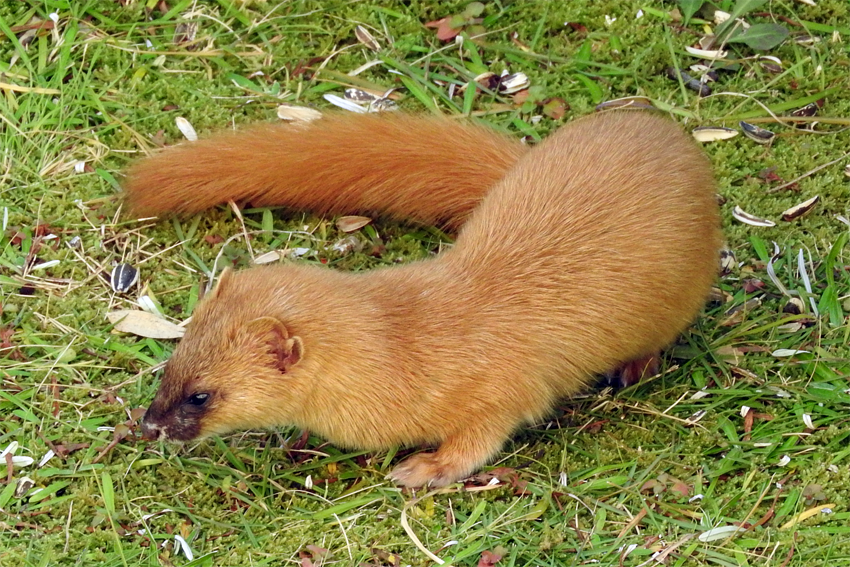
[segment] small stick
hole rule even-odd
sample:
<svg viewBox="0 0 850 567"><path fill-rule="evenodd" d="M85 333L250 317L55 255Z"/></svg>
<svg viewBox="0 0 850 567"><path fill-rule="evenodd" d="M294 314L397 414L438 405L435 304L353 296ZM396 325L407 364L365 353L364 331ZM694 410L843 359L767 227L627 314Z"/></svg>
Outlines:
<svg viewBox="0 0 850 567"><path fill-rule="evenodd" d="M841 157L819 166L803 174L792 180L767 191L768 194L775 193L796 183L800 180L809 176L823 169L850 157L850 151Z"/></svg>

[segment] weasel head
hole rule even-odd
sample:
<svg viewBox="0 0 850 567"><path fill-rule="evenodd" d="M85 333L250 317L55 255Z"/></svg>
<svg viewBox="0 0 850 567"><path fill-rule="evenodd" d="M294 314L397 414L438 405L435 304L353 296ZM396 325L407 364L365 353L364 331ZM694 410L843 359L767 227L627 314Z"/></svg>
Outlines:
<svg viewBox="0 0 850 567"><path fill-rule="evenodd" d="M297 372L305 350L300 337L291 335L287 325L278 318L264 315L262 291L252 285L253 275L245 276L225 270L213 292L199 304L185 335L166 365L160 386L142 421L142 432L147 439L185 441L242 428L262 427L290 423L291 416L298 406L302 384Z"/></svg>

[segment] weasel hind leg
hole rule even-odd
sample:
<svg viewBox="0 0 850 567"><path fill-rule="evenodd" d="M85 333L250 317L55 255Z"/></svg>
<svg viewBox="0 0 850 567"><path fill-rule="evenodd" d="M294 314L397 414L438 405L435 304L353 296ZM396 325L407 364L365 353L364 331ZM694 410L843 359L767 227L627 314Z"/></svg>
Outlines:
<svg viewBox="0 0 850 567"><path fill-rule="evenodd" d="M508 434L503 431L489 431L476 428L455 433L446 438L435 452L419 453L410 457L394 468L387 477L404 487L442 487L469 476L493 457L503 445Z"/></svg>
<svg viewBox="0 0 850 567"><path fill-rule="evenodd" d="M636 384L645 379L655 375L659 372L661 359L660 352L655 352L646 356L636 359L628 361L613 369L605 373L605 378L608 383L615 387L625 388Z"/></svg>

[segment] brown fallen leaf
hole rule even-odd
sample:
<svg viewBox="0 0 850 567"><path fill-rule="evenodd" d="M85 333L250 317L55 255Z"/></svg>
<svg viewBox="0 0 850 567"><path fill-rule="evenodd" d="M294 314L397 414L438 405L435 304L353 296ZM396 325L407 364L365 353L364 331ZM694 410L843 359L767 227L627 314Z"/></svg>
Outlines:
<svg viewBox="0 0 850 567"><path fill-rule="evenodd" d="M492 552L488 550L482 551L482 553L478 563L478 567L493 567L502 559L502 555Z"/></svg>
<svg viewBox="0 0 850 567"><path fill-rule="evenodd" d="M569 104L562 98L558 97L552 97L543 102L542 110L545 115L553 119L557 120L563 117L570 108Z"/></svg>
<svg viewBox="0 0 850 567"><path fill-rule="evenodd" d="M113 324L116 331L129 333L148 338L163 339L172 339L182 337L186 330L156 315L144 311L134 310L118 310L106 314L108 321Z"/></svg>
<svg viewBox="0 0 850 567"><path fill-rule="evenodd" d="M120 423L115 426L113 434L113 440L105 447L98 454L92 461L92 463L96 463L116 446L125 438L129 435L131 431L129 426L123 423Z"/></svg>
<svg viewBox="0 0 850 567"><path fill-rule="evenodd" d="M424 25L429 28L437 28L437 38L442 41L448 41L453 39L461 32L463 27L466 22L457 16L448 16L432 22L428 22Z"/></svg>

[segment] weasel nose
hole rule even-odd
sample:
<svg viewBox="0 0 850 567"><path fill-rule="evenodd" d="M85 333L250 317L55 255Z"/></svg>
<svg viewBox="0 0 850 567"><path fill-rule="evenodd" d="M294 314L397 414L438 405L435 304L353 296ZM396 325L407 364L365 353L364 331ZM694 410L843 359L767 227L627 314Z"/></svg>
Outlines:
<svg viewBox="0 0 850 567"><path fill-rule="evenodd" d="M146 419L144 419L141 426L143 438L149 440L157 440L160 436L161 430L160 426Z"/></svg>

